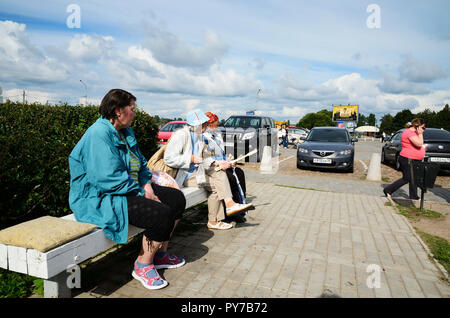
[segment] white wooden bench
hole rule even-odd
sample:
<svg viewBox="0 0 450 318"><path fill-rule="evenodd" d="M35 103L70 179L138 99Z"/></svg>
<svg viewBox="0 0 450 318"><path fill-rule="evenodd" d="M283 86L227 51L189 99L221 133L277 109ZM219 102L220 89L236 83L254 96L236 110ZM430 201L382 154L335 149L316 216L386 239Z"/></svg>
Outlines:
<svg viewBox="0 0 450 318"><path fill-rule="evenodd" d="M76 265L105 251L118 244L105 236L102 229L98 228L86 235L57 247L44 253L33 249L29 249L21 247L0 244L0 267L12 271L17 272L44 279L44 297L49 298L66 298L71 297L71 289L68 285L67 281L72 272L68 271ZM186 198L186 209L204 201L207 197L207 192L201 188L188 187L181 189ZM131 225L130 224L128 238L129 240L145 230ZM61 218L75 221L74 215L70 214Z"/></svg>

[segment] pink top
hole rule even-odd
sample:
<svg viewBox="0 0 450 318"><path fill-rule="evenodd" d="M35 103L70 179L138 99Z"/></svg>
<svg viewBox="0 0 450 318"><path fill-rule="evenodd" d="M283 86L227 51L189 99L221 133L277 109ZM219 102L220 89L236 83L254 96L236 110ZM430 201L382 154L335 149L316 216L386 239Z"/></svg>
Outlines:
<svg viewBox="0 0 450 318"><path fill-rule="evenodd" d="M400 153L401 156L405 157L410 159L421 160L424 158L425 154L425 148L423 147L417 147L408 139L412 136L417 136L417 133L407 128L402 134L401 139L401 145L402 149Z"/></svg>

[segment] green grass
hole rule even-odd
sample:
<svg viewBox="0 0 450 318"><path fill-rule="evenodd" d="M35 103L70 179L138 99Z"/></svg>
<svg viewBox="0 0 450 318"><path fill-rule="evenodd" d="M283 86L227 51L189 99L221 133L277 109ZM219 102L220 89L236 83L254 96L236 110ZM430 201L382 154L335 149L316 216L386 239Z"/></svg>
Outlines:
<svg viewBox="0 0 450 318"><path fill-rule="evenodd" d="M400 214L401 214L410 219L416 220L422 217L429 218L440 218L444 216L440 213L432 210L426 209L424 208L421 212L420 208L418 208L411 206L406 207L397 204L396 206Z"/></svg>
<svg viewBox="0 0 450 318"><path fill-rule="evenodd" d="M430 249L435 259L440 262L448 273L450 273L450 245L446 239L426 233L421 231L416 228L416 231L419 235L426 243Z"/></svg>
<svg viewBox="0 0 450 318"><path fill-rule="evenodd" d="M0 269L0 298L25 298L30 296L34 293L38 294L43 295L43 280L37 278L22 274L17 273L2 269Z"/></svg>

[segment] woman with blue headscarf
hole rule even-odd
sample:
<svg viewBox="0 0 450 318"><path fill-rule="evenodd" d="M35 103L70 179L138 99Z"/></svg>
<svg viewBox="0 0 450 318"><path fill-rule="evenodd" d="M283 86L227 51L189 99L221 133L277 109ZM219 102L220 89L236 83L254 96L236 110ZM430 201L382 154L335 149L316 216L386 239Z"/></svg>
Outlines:
<svg viewBox="0 0 450 318"><path fill-rule="evenodd" d="M201 109L195 109L187 114L187 125L183 128L175 131L168 142L164 155L165 164L178 170L175 179L178 185L188 187L203 187L208 193L208 221L207 228L217 230L226 230L232 228L232 224L221 221L225 219L225 214L230 215L244 211L253 205L251 204L242 204L233 200L229 182L224 170L228 169L231 165L227 160L218 160L211 156L211 152L206 151L207 147L207 142L204 135L209 119ZM215 171L218 166L221 170Z"/></svg>

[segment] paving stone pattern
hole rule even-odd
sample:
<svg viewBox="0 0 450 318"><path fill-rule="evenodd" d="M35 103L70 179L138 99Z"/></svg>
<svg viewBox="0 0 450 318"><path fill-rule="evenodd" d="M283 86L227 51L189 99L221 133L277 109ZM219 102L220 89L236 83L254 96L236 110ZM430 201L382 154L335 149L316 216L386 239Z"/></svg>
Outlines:
<svg viewBox="0 0 450 318"><path fill-rule="evenodd" d="M316 184L310 184L308 188L323 189L319 191L276 186L283 181L262 176L260 180L250 176L248 184L249 198L257 208L249 212L246 223L237 224L235 228L225 231L211 231L203 224L189 236L175 235L168 251L186 258L187 264L180 268L159 271L169 282L169 287L155 291L149 291L130 276L130 281L114 291L108 297L267 297L437 297L450 297L450 285L441 280L442 274L430 259L405 218L397 213L393 208L385 205L386 199L378 195L373 195L373 186L364 181L359 185L349 185L353 191L335 191L330 181L316 180ZM372 263L379 268L379 288L369 288L366 281L376 282L377 271L367 269ZM77 297L100 297L92 293L86 292Z"/></svg>

